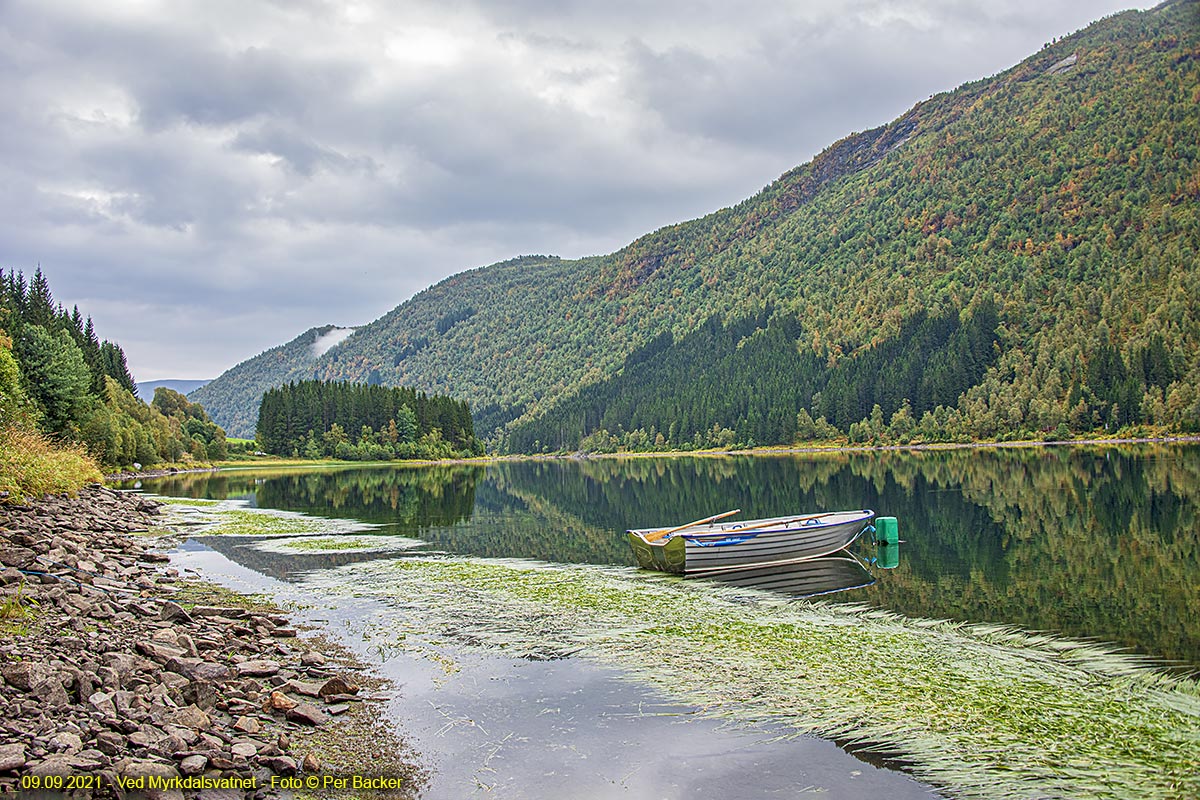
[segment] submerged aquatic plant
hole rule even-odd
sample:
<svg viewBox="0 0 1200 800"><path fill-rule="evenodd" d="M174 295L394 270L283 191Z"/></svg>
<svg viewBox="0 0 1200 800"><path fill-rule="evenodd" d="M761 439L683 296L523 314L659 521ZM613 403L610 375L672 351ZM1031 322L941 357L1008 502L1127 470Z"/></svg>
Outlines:
<svg viewBox="0 0 1200 800"><path fill-rule="evenodd" d="M617 569L454 558L407 558L345 567L316 577L331 589L392 600L397 633L411 642L413 631L429 631L460 646L484 646L515 654L577 654L609 665L710 710L760 722L784 722L798 735L813 733L903 758L913 773L962 797L1188 798L1200 796L1200 689L1195 679L1159 671L1137 659L1099 646L1000 627L906 618L889 612L820 602L785 602L758 592Z"/></svg>

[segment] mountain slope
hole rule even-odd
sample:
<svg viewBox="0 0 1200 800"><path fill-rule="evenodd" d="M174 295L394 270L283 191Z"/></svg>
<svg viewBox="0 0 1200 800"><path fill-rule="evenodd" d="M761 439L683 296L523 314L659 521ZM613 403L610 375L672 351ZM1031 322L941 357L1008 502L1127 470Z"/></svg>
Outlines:
<svg viewBox="0 0 1200 800"><path fill-rule="evenodd" d="M153 399L155 389L161 387L167 388L185 395L200 388L209 382L208 380L194 380L182 379L180 380L166 380L138 382L136 386L136 395L141 399L150 403Z"/></svg>
<svg viewBox="0 0 1200 800"><path fill-rule="evenodd" d="M831 367L896 343L920 316L966 319L981 302L996 301L999 321L984 371L953 400L955 435L988 436L1067 425L1076 431L1144 421L1184 429L1200 415L1200 265L1198 122L1200 51L1197 2L1170 2L1148 12L1128 12L1104 19L991 78L935 96L886 126L847 137L737 206L654 232L609 255L575 260L531 256L452 276L352 334L313 365L314 376L404 385L472 401L481 435L500 427L516 431L592 387L618 378L629 355L663 333L680 343L712 317L730 324L770 309L801 324L790 346ZM1164 357L1167 378L1146 379L1145 353ZM884 396L882 414L889 419L905 398ZM811 397L789 399L789 414L814 405ZM650 369L643 381L662 380Z"/></svg>
<svg viewBox="0 0 1200 800"><path fill-rule="evenodd" d="M277 387L288 381L313 377L312 371L321 356L335 343L344 339L350 329L327 325L307 330L287 343L268 350L231 368L214 380L188 394L190 400L203 406L215 422L226 430L228 435L241 438L254 438L261 396L269 389Z"/></svg>

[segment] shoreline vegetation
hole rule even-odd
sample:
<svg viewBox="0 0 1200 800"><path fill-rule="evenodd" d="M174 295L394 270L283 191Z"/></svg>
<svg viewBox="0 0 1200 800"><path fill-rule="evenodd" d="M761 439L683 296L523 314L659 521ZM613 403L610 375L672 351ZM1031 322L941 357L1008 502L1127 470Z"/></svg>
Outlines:
<svg viewBox="0 0 1200 800"><path fill-rule="evenodd" d="M418 467L440 464L484 464L503 461L535 460L711 457L745 456L768 457L793 455L1000 448L1097 447L1144 444L1200 444L1200 435L1124 436L1062 440L1031 439L1027 440L892 444L854 444L843 442L811 442L780 446L733 449L596 452L585 451L535 454L485 454L467 457L374 461L341 460L326 458L312 459L249 455L235 459L181 462L159 465L151 469L129 469L104 473L99 463L80 446L55 442L44 435L26 429L15 428L0 431L0 505L19 503L25 499L65 493L72 494L88 484L103 480L111 482L194 473L271 468L347 468L384 465Z"/></svg>
<svg viewBox="0 0 1200 800"><path fill-rule="evenodd" d="M934 451L996 448L1001 449L1062 447L1097 447L1148 444L1200 444L1200 435L1125 437L1124 436L1063 440L1031 440L861 445L832 442L797 443L792 445L735 449L640 451L622 451L614 453L598 453L586 451L532 454L486 454L478 456L437 459L388 460L367 462L347 460L290 458L263 456L217 462L205 465L174 465L166 469L108 474L104 477L108 481L160 477L178 474L266 468L349 468L384 465L418 467L445 464L484 464L496 462L581 459L664 458L747 456L767 457L806 454L826 454L905 451Z"/></svg>

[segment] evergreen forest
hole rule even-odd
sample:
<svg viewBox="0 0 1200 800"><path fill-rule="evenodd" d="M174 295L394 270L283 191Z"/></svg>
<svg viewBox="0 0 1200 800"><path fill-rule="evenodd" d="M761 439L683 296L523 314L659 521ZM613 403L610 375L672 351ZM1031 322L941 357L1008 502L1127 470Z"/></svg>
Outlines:
<svg viewBox="0 0 1200 800"><path fill-rule="evenodd" d="M310 458L330 457L357 461L422 458L433 459L482 454L482 446L475 436L469 405L443 396L431 396L408 389L340 382L300 381L266 391L261 401L257 426L257 443L262 450L273 455Z"/></svg>
<svg viewBox="0 0 1200 800"><path fill-rule="evenodd" d="M90 317L84 317L77 306L69 311L54 301L47 277L39 268L30 280L20 271L0 271L0 431L13 451L19 438L25 448L41 448L44 441L78 449L105 467L151 466L164 462L224 459L227 455L225 432L208 417L203 408L170 389L158 388L150 405L137 398L135 384L120 345L99 338Z"/></svg>

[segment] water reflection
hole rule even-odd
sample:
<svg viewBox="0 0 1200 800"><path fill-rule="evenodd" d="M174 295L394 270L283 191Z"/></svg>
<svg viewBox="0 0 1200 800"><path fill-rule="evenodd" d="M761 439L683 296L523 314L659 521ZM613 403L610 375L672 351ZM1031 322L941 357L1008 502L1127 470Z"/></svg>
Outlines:
<svg viewBox="0 0 1200 800"><path fill-rule="evenodd" d="M792 598L803 598L821 596L871 586L876 580L861 561L850 552L796 563L744 569L712 574L696 579L722 585L770 592Z"/></svg>
<svg viewBox="0 0 1200 800"><path fill-rule="evenodd" d="M664 526L739 506L748 518L847 508L868 508L899 518L904 557L871 587L834 597L879 605L907 615L999 623L1109 641L1162 658L1200 666L1200 595L1193 580L1200 565L1200 447L1150 446L818 454L800 456L503 462L484 466L389 467L186 475L145 483L148 491L195 497L244 497L256 505L382 523L381 533L413 536L449 553L584 563L632 565L632 558L621 532L630 527ZM379 556L359 553L298 554L281 567L282 556L238 547L218 542L238 559L277 576ZM893 566L890 553L874 553L873 570Z"/></svg>

